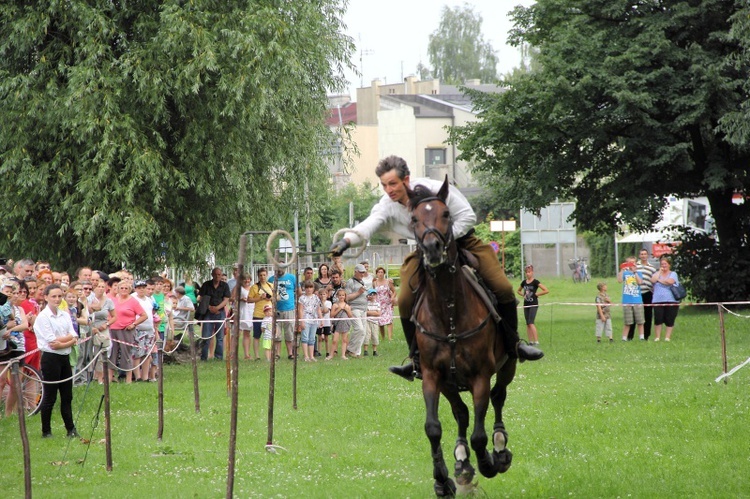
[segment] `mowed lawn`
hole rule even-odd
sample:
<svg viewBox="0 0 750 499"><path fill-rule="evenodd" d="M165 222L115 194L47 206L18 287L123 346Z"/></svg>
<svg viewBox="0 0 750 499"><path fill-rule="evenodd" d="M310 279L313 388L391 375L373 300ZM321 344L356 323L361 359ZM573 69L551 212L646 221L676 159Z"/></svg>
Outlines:
<svg viewBox="0 0 750 499"><path fill-rule="evenodd" d="M545 359L521 365L510 389L504 416L515 461L508 472L493 479L477 478L482 497L750 497L750 366L732 375L727 384L713 382L721 372L720 326L716 307L682 307L671 343L621 342L621 311L614 308L615 341L611 344L594 342L594 308L549 304L555 302L593 302L596 283L576 284L562 279L541 279L552 292L542 298L537 323ZM237 461L234 492L236 497L343 497L424 498L433 496L429 445L423 431L424 409L419 382L408 383L387 372L387 366L402 362L406 347L398 327L393 341L380 344L380 357L298 364L298 409L292 409L292 362L284 358L278 363L273 438L277 453L267 452L269 371L266 363L241 362ZM157 441L157 394L155 384L112 385L113 472L105 471L103 414L96 429L92 429L103 388L96 385L74 389L74 410L79 431L91 444L66 439L57 406L53 418L54 438L42 440L39 415L28 419L34 497L220 497L225 495L230 414L224 362L200 363L201 413L195 414L190 365L167 366L165 381L165 428L163 441ZM3 497L23 497L23 460L16 417L0 420L0 456ZM730 368L750 357L750 318L724 315ZM456 428L447 403L442 400L443 447L450 470ZM616 303L621 298L615 279L609 279L610 295Z"/></svg>

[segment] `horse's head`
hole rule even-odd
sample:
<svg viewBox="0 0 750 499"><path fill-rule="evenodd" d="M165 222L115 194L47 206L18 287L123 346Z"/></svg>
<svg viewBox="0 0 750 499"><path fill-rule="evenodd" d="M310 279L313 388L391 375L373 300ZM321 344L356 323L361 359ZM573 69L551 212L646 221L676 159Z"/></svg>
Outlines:
<svg viewBox="0 0 750 499"><path fill-rule="evenodd" d="M447 175L444 183L437 194L422 186L417 186L414 190L408 189L407 194L409 198L409 209L411 213L411 222L410 226L414 234L417 244L423 255L423 260L426 267L433 268L449 262L449 251L454 243L452 227L452 219L446 203L449 187Z"/></svg>

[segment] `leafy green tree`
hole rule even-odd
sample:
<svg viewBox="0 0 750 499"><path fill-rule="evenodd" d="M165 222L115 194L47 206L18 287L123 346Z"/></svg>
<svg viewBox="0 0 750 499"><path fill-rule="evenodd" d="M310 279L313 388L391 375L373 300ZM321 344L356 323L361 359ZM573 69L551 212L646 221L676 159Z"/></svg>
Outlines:
<svg viewBox="0 0 750 499"><path fill-rule="evenodd" d="M520 228L515 231L505 233L505 271L509 278L523 275L521 271L521 243ZM502 234L490 231L490 221L495 219L494 213L489 213L486 219L475 227L475 233L478 238L484 242L488 243L494 241L500 244L502 240ZM502 248L498 255L498 260L502 261Z"/></svg>
<svg viewBox="0 0 750 499"><path fill-rule="evenodd" d="M637 230L649 229L659 220L667 196L691 197L705 194L709 201L720 247L726 253L749 248L750 203L732 204L735 191L747 195L750 184L750 79L750 8L746 2L718 0L689 1L671 0L652 2L581 0L539 0L530 8L515 8L512 41L538 47L538 69L507 80L508 90L500 94L473 94L481 120L453 131L452 139L459 144L463 159L474 161L478 168L506 181L497 185L505 199L536 211L556 199L575 199L578 205L574 215L579 227L609 234L624 223Z"/></svg>
<svg viewBox="0 0 750 499"><path fill-rule="evenodd" d="M292 214L303 202L304 179L313 184L328 179L318 151L328 132L324 122L328 91L343 88L342 67L348 65L353 42L343 34L341 1L287 2L278 0L165 2L153 0L123 1L58 0L49 2L3 2L0 6L0 161L4 187L0 192L1 255L50 259L58 269L86 263L107 269L123 263L138 270L165 263L190 265L204 260L209 253L226 262L236 257L238 236L244 231L292 227Z"/></svg>
<svg viewBox="0 0 750 499"><path fill-rule="evenodd" d="M476 12L467 4L453 8L447 6L443 7L439 28L429 36L428 53L430 63L433 67L432 75L447 84L462 84L467 78L478 78L486 82L495 81L497 77L497 67L498 58L489 42L485 41L481 31L483 19L481 15ZM425 72L423 67L420 73Z"/></svg>
<svg viewBox="0 0 750 499"><path fill-rule="evenodd" d="M316 247L320 250L326 250L330 245L334 234L341 229L351 227L350 218L350 204L353 203L354 224L362 221L369 216L372 207L378 202L382 195L378 187L366 180L363 184L347 184L338 191L329 195L321 205L321 227L316 233ZM376 245L390 243L390 239L383 234L377 232L369 242Z"/></svg>

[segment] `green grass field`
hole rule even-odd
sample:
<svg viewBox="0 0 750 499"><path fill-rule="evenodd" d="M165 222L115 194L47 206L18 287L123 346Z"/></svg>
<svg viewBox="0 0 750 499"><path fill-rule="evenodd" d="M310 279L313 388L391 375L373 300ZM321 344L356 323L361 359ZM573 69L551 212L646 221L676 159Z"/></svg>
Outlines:
<svg viewBox="0 0 750 499"><path fill-rule="evenodd" d="M545 359L521 365L509 394L504 416L515 461L508 472L493 479L477 478L484 497L710 497L725 498L750 497L750 396L750 368L738 371L726 384L713 382L721 372L721 349L717 308L682 307L671 343L620 342L621 311L613 309L616 342L597 344L594 339L594 308L546 304L536 318ZM269 368L263 363L241 362L237 463L235 497L343 497L424 498L433 496L429 445L423 431L424 409L419 382L408 383L386 372L389 365L402 362L406 347L398 330L393 341L380 344L381 357L298 365L298 410L292 409L292 363L284 358L277 367L274 443L282 448L275 455L266 451ZM57 407L53 417L54 438L42 440L39 415L28 420L35 497L215 497L225 496L230 412L223 362L201 363L201 414L195 414L190 365L167 367L165 381L165 429L163 442L157 441L157 401L155 384L113 385L112 390L114 471L105 471L103 419L95 430L85 465L86 444L66 439ZM0 420L0 456L3 497L23 497L23 465L17 418ZM725 315L729 368L750 356L750 319ZM593 302L596 284L575 284L564 280L542 279L552 292L540 302ZM84 398L85 388L75 388L74 408L79 432L88 439L103 388L93 384ZM443 446L450 470L456 428L445 400L440 407L444 433ZM609 280L612 301L619 301L618 284Z"/></svg>

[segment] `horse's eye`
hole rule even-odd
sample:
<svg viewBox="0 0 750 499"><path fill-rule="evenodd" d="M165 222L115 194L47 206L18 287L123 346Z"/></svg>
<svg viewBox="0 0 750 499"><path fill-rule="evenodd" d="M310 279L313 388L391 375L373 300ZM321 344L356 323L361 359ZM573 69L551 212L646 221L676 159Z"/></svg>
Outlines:
<svg viewBox="0 0 750 499"><path fill-rule="evenodd" d="M411 217L411 222L412 224L416 224L418 221L418 219L414 216Z"/></svg>

